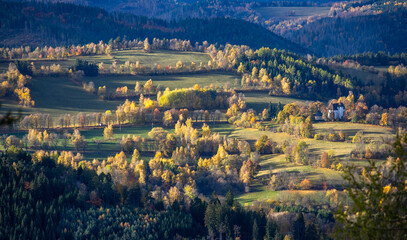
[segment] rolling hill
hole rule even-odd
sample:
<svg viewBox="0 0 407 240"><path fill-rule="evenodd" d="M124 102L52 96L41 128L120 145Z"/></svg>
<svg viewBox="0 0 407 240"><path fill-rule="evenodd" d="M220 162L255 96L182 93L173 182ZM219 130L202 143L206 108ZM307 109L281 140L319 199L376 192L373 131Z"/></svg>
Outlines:
<svg viewBox="0 0 407 240"><path fill-rule="evenodd" d="M125 36L129 39L160 38L174 38L187 39L194 43L196 42L209 41L210 43L247 45L254 48L265 46L273 48L283 49L302 54L308 53L303 48L267 30L259 25L240 20L228 18L194 19L194 18L168 22L163 20L149 18L128 13L108 12L100 8L61 3L17 2L10 2L0 1L0 44L4 46L14 46L29 45L33 46L82 44L92 42L107 41L112 38Z"/></svg>

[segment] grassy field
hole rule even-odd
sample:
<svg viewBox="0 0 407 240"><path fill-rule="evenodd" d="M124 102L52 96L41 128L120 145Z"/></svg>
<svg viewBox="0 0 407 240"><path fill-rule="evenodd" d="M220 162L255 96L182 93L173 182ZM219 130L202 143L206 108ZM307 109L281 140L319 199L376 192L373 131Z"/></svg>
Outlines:
<svg viewBox="0 0 407 240"><path fill-rule="evenodd" d="M239 203L245 206L252 205L253 202L258 201L276 200L286 202L295 199L298 195L303 196L307 196L308 199L312 199L315 202L320 202L321 198L322 200L326 194L326 192L321 190L290 190L274 191L269 189L268 186L261 185L253 186L252 191L248 193L237 196L236 199Z"/></svg>
<svg viewBox="0 0 407 240"><path fill-rule="evenodd" d="M309 179L314 186L321 186L325 181L329 187L338 186L344 183L340 172L329 169L316 168L309 166L296 165L285 161L284 155L277 155L273 154L271 155L265 155L261 157L260 162L261 168L254 182L250 187L250 192L239 195L236 199L242 204L251 204L255 201L276 200L285 197L290 197L294 194L314 194L321 191L313 190L297 190L291 191L287 190L277 191L271 190L269 186L261 184L261 179L269 180L270 169L272 173L282 172L297 173L302 173L305 178Z"/></svg>
<svg viewBox="0 0 407 240"><path fill-rule="evenodd" d="M286 161L284 155L280 154L275 155L265 155L261 157L260 163L261 169L258 174L257 178L265 177L266 179L269 173L269 169L272 169L272 173L283 172L281 171L290 172L300 172L304 173L305 177L310 180L314 184L322 184L322 181L328 180L330 185L339 185L343 182L339 172L329 169L319 168L315 168L311 166L302 165L298 165Z"/></svg>
<svg viewBox="0 0 407 240"><path fill-rule="evenodd" d="M20 108L23 114L28 114L38 112L51 114L53 116L58 116L62 114L68 113L72 114L82 112L103 112L107 110L115 110L118 105L122 104L123 101L102 101L96 95L85 92L80 86L76 85L67 77L34 77L29 87L31 91L31 96L35 103L35 107L31 108L23 108L19 106L17 102L3 99L0 114L10 110L17 112ZM191 87L198 83L201 86L207 86L212 83L216 86L223 86L226 82L231 86L235 83L236 75L229 73L204 73L202 74L174 75L166 76L111 76L87 77L82 80L88 82L93 81L96 87L106 85L109 91L114 91L117 87L128 86L130 91L134 90L135 83L138 81L143 84L149 79L153 80L155 86L162 85L172 89L186 87Z"/></svg>
<svg viewBox="0 0 407 240"><path fill-rule="evenodd" d="M314 186L321 186L325 181L329 187L342 185L344 182L340 172L329 169L321 168L316 168L309 166L298 165L286 161L284 155L280 154L279 155L273 154L271 155L265 155L260 158L260 170L254 182L250 187L250 192L239 195L237 199L240 203L250 205L255 201L278 200L283 200L283 198L291 198L293 194L298 194L302 195L307 194L314 194L322 191L312 190L298 190L288 191L290 190L276 191L272 190L269 186L260 183L263 178L267 182L269 179L270 169L272 173L283 172L296 173L300 173L304 176L300 181L305 178L309 179Z"/></svg>
<svg viewBox="0 0 407 240"><path fill-rule="evenodd" d="M358 79L364 82L370 82L374 81L378 78L378 74L377 74L373 72L365 71L361 69L348 68L342 67L336 67L333 69L338 70L343 74L346 75L350 75L350 76ZM348 94L346 93L341 93L344 94ZM376 70L378 70L377 68Z"/></svg>
<svg viewBox="0 0 407 240"><path fill-rule="evenodd" d="M222 72L218 72L216 73L210 73L188 74L170 75L148 76L110 76L88 77L82 80L88 82L93 81L96 87L101 86L106 86L108 91L112 91L119 87L127 86L129 90L133 90L136 83L138 80L142 85L151 78L155 86L162 85L171 89L180 88L185 88L192 87L196 84L203 86L208 86L213 83L216 86L223 87L227 82L231 87L236 86L237 82L238 76L232 73Z"/></svg>
<svg viewBox="0 0 407 240"><path fill-rule="evenodd" d="M262 177L266 180L269 178L270 168L273 174L281 171L302 173L304 177L309 179L314 186L320 186L325 182L330 186L341 186L344 182L340 172L329 169L311 167L313 166L298 165L286 161L284 154L261 155L260 162L260 170L255 181L251 186L250 192L238 196L238 201L243 204L250 204L254 201L259 200L275 200L279 198L284 194L285 197L290 197L290 194L305 194L319 192L317 191L273 191L267 186L260 184ZM368 162L364 160L353 160L349 159L349 153L357 146L349 142L332 142L310 139L302 139L291 136L285 133L277 133L266 131L259 131L255 129L243 129L237 128L228 130L224 128L220 130L228 133L229 137L235 137L253 142L264 134L270 137L272 140L280 143L286 140L297 142L301 140L307 143L311 154L316 156L320 155L324 152L332 151L334 156L339 157L342 164L353 164L359 166L364 166ZM331 128L336 131L342 130L348 135L350 140L359 130L364 130L364 137L371 139L377 139L383 137L389 137L394 136L395 132L389 128L371 125L346 123L342 122L327 122L314 124L315 131L322 133L326 132Z"/></svg>
<svg viewBox="0 0 407 240"><path fill-rule="evenodd" d="M395 132L394 130L388 127L384 127L380 126L364 124L354 123L329 122L328 122L314 124L315 132L322 133L326 132L330 129L333 129L334 131L338 131L342 130L348 136L352 137L360 130L364 132L364 137L371 139L385 137L394 136Z"/></svg>
<svg viewBox="0 0 407 240"><path fill-rule="evenodd" d="M242 204L251 204L255 201L270 200L275 200L280 199L283 197L289 197L294 194L314 194L321 191L315 190L300 190L288 191L290 190L277 191L271 190L268 185L261 184L261 179L269 180L270 169L272 173L282 172L297 173L302 173L304 177L310 180L313 186L321 186L325 181L329 187L337 186L341 186L344 182L340 172L329 169L319 168L315 168L311 166L296 165L293 163L286 162L284 155L265 155L261 157L260 164L261 168L254 182L250 187L250 192L239 195L236 199Z"/></svg>
<svg viewBox="0 0 407 240"><path fill-rule="evenodd" d="M257 8L256 11L260 13L264 18L275 18L273 17L287 19L292 18L303 17L318 16L327 15L330 9L330 7L260 7L262 8Z"/></svg>
<svg viewBox="0 0 407 240"><path fill-rule="evenodd" d="M97 55L93 56L85 56L71 57L66 59L60 60L28 60L29 62L33 62L36 69L40 69L42 65L43 66L50 66L53 64L57 65L59 64L60 65L62 69L67 69L74 65L77 58L78 59L85 60L91 62L99 63L102 62L109 65L113 62L113 58L106 55ZM1 62L0 65L0 73L7 71L9 64L9 62Z"/></svg>
<svg viewBox="0 0 407 240"><path fill-rule="evenodd" d="M16 102L8 101L3 101L2 107L0 112L3 113L8 110L17 111L21 109L23 114L28 114L38 112L51 114L53 116L59 116L60 114L86 112L103 112L109 109L114 110L118 105L122 103L121 101L105 101L99 100L97 96L86 92L80 87L76 85L66 77L45 77L43 78L33 78L32 83L30 87L32 99L35 101L35 107L31 108L21 108Z"/></svg>
<svg viewBox="0 0 407 240"><path fill-rule="evenodd" d="M150 132L153 126L149 125L150 126L130 126L132 127L125 126L120 129L119 127L114 127L114 134L112 139L108 140L104 140L103 133L104 129L100 128L85 130L79 129L82 136L84 136L87 141L88 145L85 152L81 152L85 160L92 160L95 158L103 160L103 159L107 159L108 156L113 156L121 151L120 141L123 136L131 136L135 135L144 138L148 138L148 132ZM142 152L142 156L145 160L149 160L152 156L151 153ZM21 139L27 132L19 132L17 133L11 134ZM61 139L56 150L61 151L64 150ZM66 150L76 152L73 146L69 143ZM93 140L103 140L98 150L97 145ZM163 128L170 133L174 133L174 128ZM128 160L131 161L131 154L127 154ZM72 134L73 131L67 131ZM48 131L49 134L53 131ZM56 149L47 149L50 150L54 150ZM60 134L63 132L59 132Z"/></svg>
<svg viewBox="0 0 407 240"><path fill-rule="evenodd" d="M81 135L82 135L87 139L88 143L87 153L84 153L84 159L91 159L95 158L100 159L105 159L109 156L113 156L121 151L120 141L123 136L131 136L135 135L144 138L149 138L148 133L152 128L151 124L150 126L141 126L123 127L120 131L120 128L114 128L113 133L114 131L113 139L104 142L101 146L98 152L97 145L92 141L95 139L104 140L102 128L89 130L81 131ZM149 160L153 156L149 155L144 155L144 160ZM171 133L174 133L174 129L164 129ZM128 160L131 161L131 155L127 154Z"/></svg>
<svg viewBox="0 0 407 240"><path fill-rule="evenodd" d="M375 69L381 72L388 72L388 70L389 66L375 66Z"/></svg>
<svg viewBox="0 0 407 240"><path fill-rule="evenodd" d="M112 56L117 60L117 64L123 64L127 61L134 62L139 61L141 65L151 67L155 64L160 64L161 67L170 66L170 65L175 67L176 64L179 60L188 65L192 62L195 62L198 66L201 62L206 65L210 59L209 55L205 53L193 52L170 51L166 50L162 50L158 51L154 50L149 53L145 53L141 50L126 50L124 51L118 51L113 53Z"/></svg>
<svg viewBox="0 0 407 240"><path fill-rule="evenodd" d="M252 108L253 109L258 113L262 112L264 108L268 108L270 102L276 104L280 102L284 105L287 104L294 102L300 101L301 102L305 102L305 100L288 97L270 96L267 93L249 92L248 93L244 93L246 100L246 104L248 109Z"/></svg>
<svg viewBox="0 0 407 240"><path fill-rule="evenodd" d="M106 68L110 67L110 66L115 59L118 65L123 64L127 61L134 62L139 61L142 66L152 67L156 64L160 64L162 68L167 65L175 66L180 59L184 64L188 65L188 67L191 62L195 62L199 66L200 62L207 64L210 59L209 55L204 53L196 52L186 52L163 50L154 50L150 53L146 53L141 50L125 50L123 51L116 51L111 54L111 56L105 55L85 56L71 57L65 60L36 60L32 61L37 69L41 68L41 66L49 66L53 64L60 64L63 69L67 69L73 65L77 59L86 60L86 61L98 63L103 62ZM0 73L1 73L7 70L10 62L0 62Z"/></svg>
<svg viewBox="0 0 407 240"><path fill-rule="evenodd" d="M233 128L229 130L223 129L221 130L227 132L228 136L246 140L253 143L263 135L267 135L271 139L276 142L281 143L287 140L293 142L304 141L308 144L310 153L312 154L319 155L330 150L333 151L334 155L342 158L346 158L350 155L351 150L355 148L355 144L348 142L330 142L321 140L307 139L302 139L285 133L266 131L260 131L256 129ZM395 132L391 128L362 124L356 124L341 122L336 122L332 123L317 123L313 125L317 133L327 132L331 128L336 131L342 130L347 134L350 140L355 135L357 131L362 130L364 131L364 137L371 139L379 139L382 137L389 137L394 136Z"/></svg>

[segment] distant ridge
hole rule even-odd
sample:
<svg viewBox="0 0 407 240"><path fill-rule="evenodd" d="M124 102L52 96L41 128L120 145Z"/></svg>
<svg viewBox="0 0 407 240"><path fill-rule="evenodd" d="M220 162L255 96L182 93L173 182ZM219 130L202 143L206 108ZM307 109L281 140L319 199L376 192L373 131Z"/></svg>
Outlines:
<svg viewBox="0 0 407 240"><path fill-rule="evenodd" d="M206 41L211 43L247 45L253 48L266 47L282 49L301 54L309 53L305 49L273 33L259 25L240 20L225 18L199 19L191 19L169 22L126 13L110 13L100 8L61 3L17 2L10 2L0 1L0 46L14 46L28 45L33 46L82 44L92 42L107 41L112 38L125 36L129 39L140 38L177 38L191 40L192 43Z"/></svg>

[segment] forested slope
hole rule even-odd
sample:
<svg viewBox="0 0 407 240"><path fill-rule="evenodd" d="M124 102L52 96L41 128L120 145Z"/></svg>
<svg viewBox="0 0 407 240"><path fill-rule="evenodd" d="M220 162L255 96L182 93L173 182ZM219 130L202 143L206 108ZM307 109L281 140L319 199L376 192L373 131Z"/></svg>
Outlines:
<svg viewBox="0 0 407 240"><path fill-rule="evenodd" d="M215 18L207 20L197 19L187 19L176 22L170 22L122 13L111 13L99 8L79 6L61 3L49 4L30 2L17 3L0 1L0 44L7 46L16 46L29 44L33 46L46 45L76 44L92 42L107 41L112 38L125 36L129 39L140 38L174 38L189 39L192 43L205 41L222 44L228 43L248 45L255 48L263 46L288 50L300 53L306 53L304 49L272 33L261 26L240 20L221 18Z"/></svg>
<svg viewBox="0 0 407 240"><path fill-rule="evenodd" d="M339 17L334 17L324 18L306 25L299 30L286 32L283 36L320 55L329 56L340 54L352 54L366 52L372 52L383 51L393 53L399 53L407 51L407 42L404 40L407 35L407 9L401 7L393 11L385 11L381 14Z"/></svg>

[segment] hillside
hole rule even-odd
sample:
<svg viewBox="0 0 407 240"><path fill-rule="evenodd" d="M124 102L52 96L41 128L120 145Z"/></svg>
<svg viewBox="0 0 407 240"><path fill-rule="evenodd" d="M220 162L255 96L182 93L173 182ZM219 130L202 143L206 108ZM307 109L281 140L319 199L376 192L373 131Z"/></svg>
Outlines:
<svg viewBox="0 0 407 240"><path fill-rule="evenodd" d="M140 16L170 21L178 21L197 18L201 19L226 18L239 19L260 25L276 34L292 41L318 55L326 57L341 54L352 54L375 51L383 51L393 53L401 53L407 49L403 36L406 35L405 23L407 18L405 13L407 5L406 1L386 0L372 1L328 1L322 0L309 2L300 0L288 1L250 0L251 1L231 0L177 1L169 0L156 0L152 1L140 0L127 1L123 0L114 1L110 0L101 1L89 0L46 0L50 2L65 2L103 8L110 12L130 13ZM254 36L250 42L256 41L264 36ZM234 32L239 28L231 28ZM260 47L262 45L250 45Z"/></svg>
<svg viewBox="0 0 407 240"><path fill-rule="evenodd" d="M292 31L285 34L285 37L305 47L309 48L316 53L320 55L330 56L340 54L352 54L373 51L373 52L382 51L393 53L398 53L407 51L407 44L405 40L407 33L406 25L407 23L407 10L402 9L395 12L391 12L375 15L349 17L325 18L307 25L297 31Z"/></svg>
<svg viewBox="0 0 407 240"><path fill-rule="evenodd" d="M273 48L284 49L299 53L307 53L304 49L282 38L258 25L240 20L221 18L215 18L207 20L197 19L188 19L175 22L171 22L128 14L120 13L111 13L99 8L72 5L59 3L55 4L48 4L28 2L21 3L13 2L0 2L0 20L1 24L0 33L0 44L6 46L13 46L26 45L28 41L32 46L54 45L68 45L102 41L107 41L112 38L125 36L129 39L142 38L174 38L189 39L192 43L207 41L222 44L228 43L248 45L255 48L266 46Z"/></svg>
<svg viewBox="0 0 407 240"><path fill-rule="evenodd" d="M355 2L338 3L334 4L330 9L328 14L324 17L315 18L300 18L288 21L275 27L267 27L272 31L311 50L320 55L325 56L329 56L341 54L351 54L382 51L392 53L390 54L405 52L407 48L405 37L407 33L406 25L407 21L407 1L365 1Z"/></svg>

